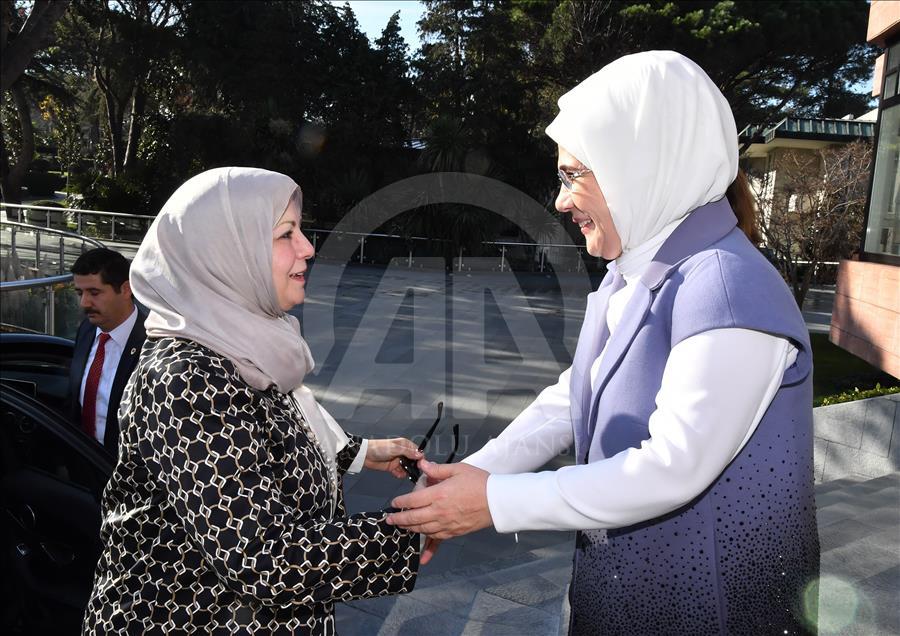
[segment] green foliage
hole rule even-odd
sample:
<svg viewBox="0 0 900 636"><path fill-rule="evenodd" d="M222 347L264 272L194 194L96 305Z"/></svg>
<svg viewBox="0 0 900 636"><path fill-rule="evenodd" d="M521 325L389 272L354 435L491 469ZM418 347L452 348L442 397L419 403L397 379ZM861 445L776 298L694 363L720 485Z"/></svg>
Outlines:
<svg viewBox="0 0 900 636"><path fill-rule="evenodd" d="M826 406L853 401L886 395L900 393L900 386L895 386L883 387L878 383L873 389L861 390L857 388L837 394L823 397L814 400L814 407Z"/></svg>
<svg viewBox="0 0 900 636"><path fill-rule="evenodd" d="M876 386L888 387L897 386L897 380L891 376L854 355L830 342L827 334L815 333L810 335L813 358L813 395L816 402L828 396L869 389Z"/></svg>
<svg viewBox="0 0 900 636"><path fill-rule="evenodd" d="M150 192L139 178L132 175L120 175L116 177L111 177L103 175L91 183L89 187L81 192L83 199L82 205L86 209L121 212L136 214L149 214Z"/></svg>
<svg viewBox="0 0 900 636"><path fill-rule="evenodd" d="M76 106L56 98L52 95L47 95L39 104L42 118L51 124L50 138L55 145L56 155L59 165L68 175L81 158L82 136ZM36 169L35 165L36 161L32 165L32 170Z"/></svg>
<svg viewBox="0 0 900 636"><path fill-rule="evenodd" d="M75 0L57 27L54 43L37 55L27 74L30 95L49 128L44 138L70 180L68 192L84 194L83 206L154 214L178 184L202 170L224 165L254 165L285 172L304 186L306 213L324 223L335 222L367 195L397 180L423 172L465 171L497 178L549 205L555 188L553 146L542 131L555 114L558 96L614 58L640 50L674 48L697 60L722 88L736 112L739 125L787 112L827 115L861 111L869 99L852 88L871 74L872 50L863 45L868 7L865 2L812 1L783 3L742 0L697 1L517 0L428 0L420 28L425 43L412 47L400 35L399 15L393 15L373 43L361 31L351 8L319 0L258 2L154 0ZM507 228L482 211L437 209L426 213L431 232L473 246L477 232L461 228L485 228L493 237ZM8 154L20 145L14 110L7 94L3 106L3 135ZM424 141L424 150L412 150L410 140Z"/></svg>

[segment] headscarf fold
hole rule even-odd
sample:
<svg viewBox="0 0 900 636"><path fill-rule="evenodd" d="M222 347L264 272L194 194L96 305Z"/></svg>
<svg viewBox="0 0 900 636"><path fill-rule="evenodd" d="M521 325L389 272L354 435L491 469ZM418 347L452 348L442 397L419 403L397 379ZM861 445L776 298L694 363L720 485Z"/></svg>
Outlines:
<svg viewBox="0 0 900 636"><path fill-rule="evenodd" d="M604 195L625 254L651 239L696 208L722 198L738 172L737 130L729 104L715 84L697 64L680 54L670 51L649 51L622 57L602 68L559 99L560 113L546 129L547 135L592 170Z"/></svg>
<svg viewBox="0 0 900 636"><path fill-rule="evenodd" d="M264 390L272 386L286 394L301 386L305 376L315 366L308 346L300 335L299 320L280 309L272 278L272 229L285 210L297 184L286 175L259 169L230 167L208 170L188 180L170 197L148 231L131 266L130 283L135 297L150 311L145 324L148 337L174 337L194 340L234 362L242 379L255 388Z"/></svg>

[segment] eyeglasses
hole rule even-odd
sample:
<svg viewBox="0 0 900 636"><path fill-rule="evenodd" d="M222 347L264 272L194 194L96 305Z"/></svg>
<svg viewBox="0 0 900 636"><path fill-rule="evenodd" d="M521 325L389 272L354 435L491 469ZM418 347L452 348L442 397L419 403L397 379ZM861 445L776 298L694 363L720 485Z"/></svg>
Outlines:
<svg viewBox="0 0 900 636"><path fill-rule="evenodd" d="M585 168L577 171L568 172L562 169L558 169L558 177L562 185L568 190L572 190L574 185L574 181L588 173L592 172L592 169Z"/></svg>
<svg viewBox="0 0 900 636"><path fill-rule="evenodd" d="M401 457L400 462L408 477L412 483L416 484L422 474L415 462L407 458ZM438 414L436 419L432 425L428 430L418 448L419 451L424 451L437 428L442 416L443 406L443 401L437 403ZM453 460L458 449L459 441L459 424L454 424L452 428L454 441L453 449L448 457L443 463L451 463Z"/></svg>

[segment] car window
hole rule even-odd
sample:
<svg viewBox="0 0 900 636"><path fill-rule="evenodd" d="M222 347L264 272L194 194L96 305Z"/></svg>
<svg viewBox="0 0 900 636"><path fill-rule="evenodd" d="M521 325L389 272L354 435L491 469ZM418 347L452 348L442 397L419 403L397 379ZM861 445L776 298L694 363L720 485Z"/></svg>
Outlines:
<svg viewBox="0 0 900 636"><path fill-rule="evenodd" d="M49 420L40 421L38 413L26 413L8 404L3 404L2 408L3 468L5 472L24 467L35 469L68 483L84 488L99 497L108 478L105 468L83 454L74 446L48 426Z"/></svg>
<svg viewBox="0 0 900 636"><path fill-rule="evenodd" d="M70 360L64 357L49 355L34 355L26 359L12 356L0 356L0 380L35 399L59 413L66 413L69 387Z"/></svg>

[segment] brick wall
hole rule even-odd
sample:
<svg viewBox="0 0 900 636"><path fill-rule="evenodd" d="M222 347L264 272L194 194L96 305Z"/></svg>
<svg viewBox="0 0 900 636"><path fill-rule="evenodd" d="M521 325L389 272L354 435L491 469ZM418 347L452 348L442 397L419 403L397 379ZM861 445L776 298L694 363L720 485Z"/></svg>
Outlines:
<svg viewBox="0 0 900 636"><path fill-rule="evenodd" d="M876 263L855 261L841 261L838 271L836 292L831 323L830 340L835 344L900 379L900 267Z"/></svg>
<svg viewBox="0 0 900 636"><path fill-rule="evenodd" d="M900 3L895 0L873 0L870 4L870 9L867 33L867 41L882 46L884 38L895 30L900 22Z"/></svg>

